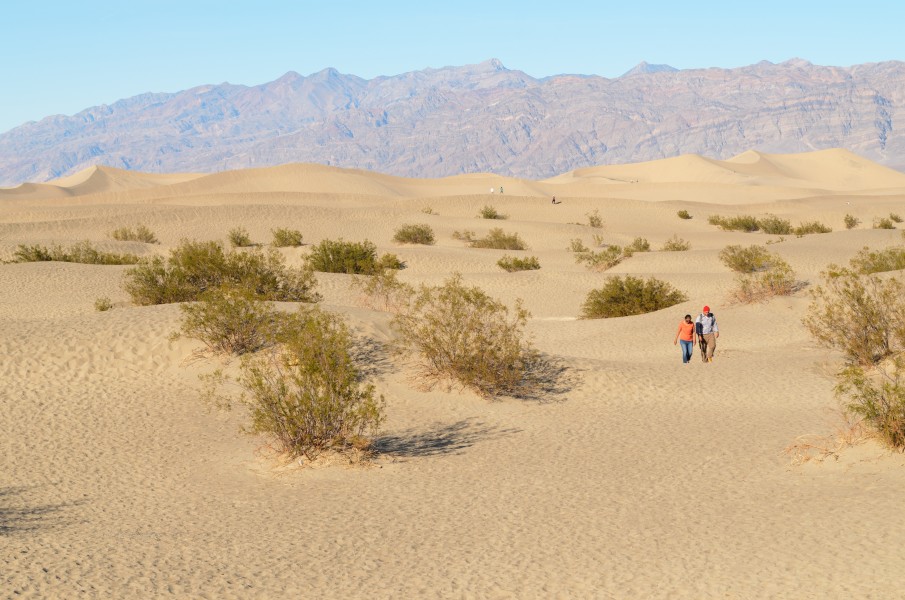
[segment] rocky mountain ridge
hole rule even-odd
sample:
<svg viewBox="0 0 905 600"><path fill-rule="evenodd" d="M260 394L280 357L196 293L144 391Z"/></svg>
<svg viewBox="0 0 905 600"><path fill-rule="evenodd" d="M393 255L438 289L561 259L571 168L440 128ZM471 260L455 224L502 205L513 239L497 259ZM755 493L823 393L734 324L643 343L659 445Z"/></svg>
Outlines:
<svg viewBox="0 0 905 600"><path fill-rule="evenodd" d="M175 93L149 93L84 110L74 116L53 116L0 133L0 185L45 181L100 164L149 172L204 172L296 162L312 162L413 177L435 177L483 171L538 180L585 166L645 161L691 153L724 159L750 149L781 153L840 147L892 167L905 167L905 135L901 134L905 91L905 63L899 61L830 68L795 59L778 64L763 62L742 68L681 70L643 63L617 79L580 75L562 75L537 79L492 59L476 65L429 69L367 80L328 68L306 77L292 72L262 86L206 85Z"/></svg>

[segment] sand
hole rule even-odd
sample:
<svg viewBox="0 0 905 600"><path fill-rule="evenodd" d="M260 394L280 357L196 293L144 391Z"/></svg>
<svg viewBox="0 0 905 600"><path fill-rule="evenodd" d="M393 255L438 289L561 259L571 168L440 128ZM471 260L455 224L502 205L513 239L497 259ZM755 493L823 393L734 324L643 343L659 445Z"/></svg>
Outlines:
<svg viewBox="0 0 905 600"><path fill-rule="evenodd" d="M507 303L521 297L532 314L527 328L538 348L569 365L572 389L539 402L504 399L491 403L465 391L418 391L410 383L411 368L385 355L368 368L387 403L387 420L378 437L386 453L368 469L335 463L278 467L262 438L239 434L242 414L209 412L199 399L197 376L221 366L217 359L192 360L198 341L168 338L180 323L179 306L132 307L120 284L125 267L50 263L0 265L0 596L23 598L898 598L905 586L904 458L871 440L820 463L792 464L782 450L802 434L829 434L835 424L832 371L841 363L838 354L816 346L800 323L809 302L806 291L753 306L729 303L734 276L716 257L725 245L763 243L779 236L723 232L708 224L706 216L773 213L794 222L817 219L835 228L831 234L787 238L770 246L812 285L829 262L844 263L861 248L902 244L900 230L870 230L872 218L905 212L905 177L843 150L794 155L747 153L725 162L690 156L650 163L583 169L542 182L481 174L421 181L308 164L212 174L149 175L99 167L64 180L0 190L0 258L9 258L19 244L63 244L89 239L109 250L164 254L184 238L224 240L229 229L244 225L256 241L267 242L273 227L299 228L309 244L326 238L367 239L407 261L403 281L437 283L455 272ZM636 318L577 320L584 297L613 273L660 277L687 292L687 303ZM577 265L566 248L574 237L593 243L586 215L596 208L605 221L604 240L621 245L644 236L655 250L674 234L692 243L690 252L638 254L604 274ZM381 344L393 338L388 314L363 308L349 276L320 274L323 308L343 314L357 334ZM683 314L697 314L704 303L712 307L722 330L715 363L682 365L673 337ZM521 235L538 258L542 270L508 274L494 264L506 252L465 248L451 233L467 228L481 234L496 226ZM396 246L391 239L397 226L428 222L438 238L432 247ZM153 229L161 245L112 241L110 230L139 222ZM488 203L510 216L505 222L476 219L477 210ZM290 264L299 264L309 247L283 250ZM101 295L111 298L115 309L98 313L92 304ZM848 212L864 222L848 232L841 221ZM682 208L695 218L676 218Z"/></svg>

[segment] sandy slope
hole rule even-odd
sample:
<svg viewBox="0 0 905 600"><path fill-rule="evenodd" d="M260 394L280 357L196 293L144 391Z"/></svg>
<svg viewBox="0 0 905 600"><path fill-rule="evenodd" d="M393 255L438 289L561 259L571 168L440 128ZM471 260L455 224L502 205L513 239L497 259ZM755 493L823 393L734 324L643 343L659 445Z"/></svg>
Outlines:
<svg viewBox="0 0 905 600"><path fill-rule="evenodd" d="M845 452L838 462L792 468L780 451L798 435L831 431L833 353L815 347L799 322L808 304L806 293L751 307L726 303L734 278L716 257L726 244L762 243L776 236L722 232L707 224L707 214L777 214L794 221L820 219L837 231L771 244L805 280L816 282L828 262L845 262L859 249L901 243L900 232L841 226L846 212L864 221L905 210L905 177L843 151L790 156L747 153L726 162L690 157L637 165L586 169L538 183L476 174L440 180L411 180L305 164L195 176L148 176L105 168L52 185L0 191L0 257L9 257L18 244L92 240L112 249L164 253L183 238L224 239L228 229L242 224L260 242L277 226L299 228L311 244L325 238L369 239L408 262L400 277L410 282L439 282L455 271L507 303L521 297L533 314L529 327L538 348L567 362L575 385L547 402L484 401L468 393L414 390L406 367L379 353L368 367L387 402L387 422L380 436L387 455L373 468L273 469L260 440L237 434L242 415L208 413L199 401L197 375L215 369L217 361L188 361L197 343L167 338L181 319L177 306L133 307L119 285L124 268L50 263L0 265L0 457L0 588L4 597L379 598L896 598L905 587L904 459L870 443ZM636 317L596 321L575 320L585 295L608 277L575 264L566 248L574 237L593 243L585 215L596 208L605 219L604 240L622 245L641 235L656 248L675 233L693 244L690 252L638 254L611 272L657 276L688 292L689 301L672 309ZM706 303L713 307L723 330L716 363L683 366L672 341L679 318ZM343 313L357 332L379 344L392 339L388 315L360 307L348 276L320 275L325 308ZM506 252L468 249L450 235L467 228L481 234L498 225L524 237L543 269L508 275L494 264ZM439 241L432 247L394 246L392 232L403 223L430 223ZM106 236L114 227L146 223L162 241L160 246L114 242ZM483 221L474 217L486 203L511 216L507 221ZM100 295L112 298L116 309L98 314L92 304ZM308 250L284 250L294 265ZM675 216L684 207L696 217L686 222Z"/></svg>

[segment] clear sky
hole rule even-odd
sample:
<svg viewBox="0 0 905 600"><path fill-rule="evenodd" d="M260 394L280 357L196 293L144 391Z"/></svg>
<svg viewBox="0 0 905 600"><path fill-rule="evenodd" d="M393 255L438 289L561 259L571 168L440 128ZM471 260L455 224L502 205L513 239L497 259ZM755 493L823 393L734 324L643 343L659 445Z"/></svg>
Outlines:
<svg viewBox="0 0 905 600"><path fill-rule="evenodd" d="M471 64L494 58L536 77L565 73L593 74L615 78L642 60L681 68L736 67L767 60L777 63L797 56L817 64L842 66L887 60L905 60L905 2L868 0L850 1L823 0L687 1L571 1L449 0L445 1L241 0L84 0L80 1L0 0L0 131L54 114L72 114L88 107L147 92L173 92L208 83L261 84L292 70L306 76L327 67L366 78L434 67Z"/></svg>

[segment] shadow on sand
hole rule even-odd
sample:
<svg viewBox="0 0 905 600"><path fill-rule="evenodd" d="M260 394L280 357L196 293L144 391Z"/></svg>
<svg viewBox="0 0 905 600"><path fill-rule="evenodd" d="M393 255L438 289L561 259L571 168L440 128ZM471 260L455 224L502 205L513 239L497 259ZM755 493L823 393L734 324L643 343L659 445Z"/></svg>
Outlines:
<svg viewBox="0 0 905 600"><path fill-rule="evenodd" d="M488 426L472 417L450 424L437 426L427 431L407 430L391 435L385 435L375 440L374 447L379 453L395 457L424 457L453 454L457 454L479 442L497 439L519 433L521 429Z"/></svg>
<svg viewBox="0 0 905 600"><path fill-rule="evenodd" d="M62 526L72 522L65 516L65 510L83 503L82 501L54 504L28 504L27 497L33 488L23 486L0 488L0 536L9 536L19 533L30 532Z"/></svg>

